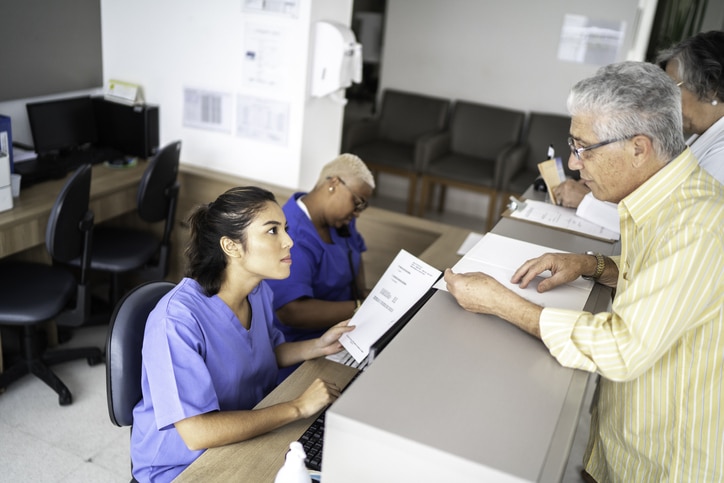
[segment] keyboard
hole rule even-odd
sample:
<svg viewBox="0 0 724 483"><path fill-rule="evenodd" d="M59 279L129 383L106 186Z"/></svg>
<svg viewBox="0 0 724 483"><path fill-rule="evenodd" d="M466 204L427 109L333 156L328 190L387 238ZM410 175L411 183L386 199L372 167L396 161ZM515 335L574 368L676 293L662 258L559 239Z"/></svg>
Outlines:
<svg viewBox="0 0 724 483"><path fill-rule="evenodd" d="M365 369L369 362L369 357L365 357L361 362L357 362L355 358L345 350L343 350L337 353L327 356L327 360L328 359L341 364L361 370Z"/></svg>
<svg viewBox="0 0 724 483"><path fill-rule="evenodd" d="M312 423L298 440L302 445L305 451L306 456L305 461L305 465L310 469L316 471L321 471L322 450L323 446L324 426L326 411L325 409Z"/></svg>
<svg viewBox="0 0 724 483"><path fill-rule="evenodd" d="M41 154L37 158L14 164L14 172L22 175L21 182L21 188L25 188L40 182L55 179L60 179L84 164L95 164L123 157L122 153L114 148L96 148L81 149L63 154Z"/></svg>
<svg viewBox="0 0 724 483"><path fill-rule="evenodd" d="M302 445L306 453L305 464L308 469L321 472L322 456L326 408L308 427L298 440ZM362 372L360 369L352 378L342 391L343 393Z"/></svg>

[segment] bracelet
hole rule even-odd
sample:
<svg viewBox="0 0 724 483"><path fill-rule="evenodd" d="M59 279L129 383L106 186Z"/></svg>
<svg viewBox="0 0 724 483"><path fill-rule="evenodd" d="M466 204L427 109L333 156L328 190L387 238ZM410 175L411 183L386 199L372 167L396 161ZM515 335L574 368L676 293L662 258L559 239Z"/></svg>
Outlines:
<svg viewBox="0 0 724 483"><path fill-rule="evenodd" d="M604 271L605 267L605 259L603 255L599 253L595 253L591 251L587 251L585 255L591 255L595 257L597 262L596 269L593 275L589 277L590 276L584 276L583 279L594 280L598 280L602 275Z"/></svg>

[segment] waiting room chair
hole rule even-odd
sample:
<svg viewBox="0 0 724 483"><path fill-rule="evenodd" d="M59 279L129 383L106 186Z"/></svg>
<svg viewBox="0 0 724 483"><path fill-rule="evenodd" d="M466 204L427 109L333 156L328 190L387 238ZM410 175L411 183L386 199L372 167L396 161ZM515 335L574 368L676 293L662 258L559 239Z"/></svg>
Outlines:
<svg viewBox="0 0 724 483"><path fill-rule="evenodd" d="M570 152L567 142L570 129L570 117L565 115L536 112L530 112L523 140L519 146L507 153L503 162L504 170L501 183L505 198L511 195L518 196L527 190L540 175L537 164L547 159L548 148L552 144L557 158L561 156L567 175L576 178L578 173L575 174L568 169L567 164Z"/></svg>
<svg viewBox="0 0 724 483"><path fill-rule="evenodd" d="M359 156L376 176L381 172L408 178L407 213L413 214L417 191L417 184L421 169L420 152L420 144L428 137L446 129L450 102L446 99L388 89L383 92L379 116L350 124L344 133L343 152L348 152Z"/></svg>
<svg viewBox="0 0 724 483"><path fill-rule="evenodd" d="M439 184L440 188L437 210L442 213L444 207L447 186L489 195L487 227L490 228L495 220L497 197L502 171L502 157L519 142L526 114L520 111L458 100L453 107L449 131L430 137L421 143L422 173L422 184L421 197L418 215L423 216L427 208L434 186Z"/></svg>
<svg viewBox="0 0 724 483"><path fill-rule="evenodd" d="M88 319L90 312L90 299L87 282L89 267L89 259L93 230L93 213L88 209L92 166L84 165L75 170L61 190L52 208L46 228L46 248L54 265L19 261L0 263L0 325L22 327L23 337L20 359L0 375L0 389L6 387L26 374L34 374L58 393L60 405L72 404L72 395L68 388L51 370L49 366L85 357L91 365L102 362L103 354L99 348L91 347L49 351L43 351L46 338L39 325L54 319L57 325L79 326ZM68 270L61 265L76 259L80 261L80 281Z"/></svg>
<svg viewBox="0 0 724 483"><path fill-rule="evenodd" d="M149 223L165 222L161 239L149 230L115 226L98 225L95 229L91 263L92 270L110 274L109 302L113 307L123 294L122 276L133 271L142 281L163 280L168 275L171 249L171 235L174 224L179 190L178 175L181 146L181 141L175 141L162 148L150 161L140 181L137 197L137 210L140 220Z"/></svg>

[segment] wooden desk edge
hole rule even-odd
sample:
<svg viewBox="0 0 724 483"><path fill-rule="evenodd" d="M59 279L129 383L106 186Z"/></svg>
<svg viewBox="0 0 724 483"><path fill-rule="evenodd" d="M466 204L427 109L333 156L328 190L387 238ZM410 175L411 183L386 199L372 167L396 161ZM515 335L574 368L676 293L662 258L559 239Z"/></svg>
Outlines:
<svg viewBox="0 0 724 483"><path fill-rule="evenodd" d="M12 210L0 213L0 258L15 254L43 244L45 229L50 212L57 196L70 173L62 179L43 182L21 191L20 197L14 200L15 205ZM122 213L136 209L135 195L139 181L145 169L146 161L142 160L137 166L123 170L117 170L101 165L93 165L90 199L90 204L96 215L96 222L100 222Z"/></svg>

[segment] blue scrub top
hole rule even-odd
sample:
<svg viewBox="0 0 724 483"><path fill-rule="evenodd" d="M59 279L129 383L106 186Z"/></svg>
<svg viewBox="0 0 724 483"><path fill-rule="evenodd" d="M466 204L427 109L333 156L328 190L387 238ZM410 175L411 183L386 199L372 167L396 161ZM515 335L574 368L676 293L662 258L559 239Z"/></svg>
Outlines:
<svg viewBox="0 0 724 483"><path fill-rule="evenodd" d="M274 312L284 305L299 298L305 297L329 301L342 301L353 300L352 291L359 269L362 253L367 249L363 239L356 228L356 219L352 219L348 226L349 236L341 236L336 229L330 229L332 243L325 243L319 236L312 222L297 203L297 199L306 194L301 192L293 194L283 207L289 228L289 234L294 242L291 252L292 259L291 274L287 279L266 281L274 293ZM319 337L325 330L296 329L286 326L275 316L274 323L284 334L287 341L304 340ZM353 269L351 269L349 259L351 254Z"/></svg>
<svg viewBox="0 0 724 483"><path fill-rule="evenodd" d="M183 419L212 411L251 409L275 387L278 370L274 348L283 342L283 336L272 324L272 292L263 281L248 297L252 312L251 326L247 332L230 308L217 296L207 297L196 280L184 278L174 289L161 299L148 318L143 341L142 389L143 399L135 406L131 440L131 453L134 477L140 481L171 481L204 451L189 451L173 424Z"/></svg>

